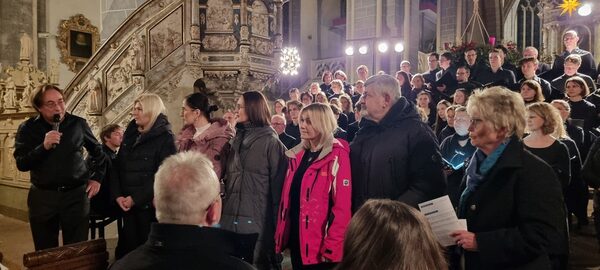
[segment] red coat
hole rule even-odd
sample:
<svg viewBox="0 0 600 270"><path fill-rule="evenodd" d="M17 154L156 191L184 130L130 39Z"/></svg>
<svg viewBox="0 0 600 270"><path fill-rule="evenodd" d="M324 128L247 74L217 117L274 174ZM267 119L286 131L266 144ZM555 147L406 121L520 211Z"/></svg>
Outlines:
<svg viewBox="0 0 600 270"><path fill-rule="evenodd" d="M222 178L222 167L227 158L230 148L229 142L235 133L226 120L222 119L214 119L209 128L206 130L195 139L193 137L196 131L195 127L192 125L185 125L177 137L176 144L178 152L191 151L197 151L204 154L212 161L214 169L218 177Z"/></svg>
<svg viewBox="0 0 600 270"><path fill-rule="evenodd" d="M321 263L324 257L333 262L340 262L342 258L344 234L351 218L351 174L348 143L342 140L333 139L331 143L324 146L318 158L307 169L302 179L301 187L300 216L301 223L299 234L300 247L303 264L307 265ZM277 220L277 226L275 236L276 252L282 252L287 246L290 231L289 212L289 199L292 180L305 152L301 144L285 153L290 158L282 193Z"/></svg>

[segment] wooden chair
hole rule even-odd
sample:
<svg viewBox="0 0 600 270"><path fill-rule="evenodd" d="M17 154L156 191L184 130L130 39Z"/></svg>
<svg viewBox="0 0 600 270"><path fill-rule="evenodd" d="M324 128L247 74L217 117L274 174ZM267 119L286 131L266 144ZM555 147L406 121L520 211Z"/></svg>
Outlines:
<svg viewBox="0 0 600 270"><path fill-rule="evenodd" d="M105 238L105 227L107 226L116 220L117 222L117 229L120 234L122 226L122 218L108 217L93 213L91 213L89 217L90 221L89 225L91 240L96 239L96 231L98 231L99 238Z"/></svg>
<svg viewBox="0 0 600 270"><path fill-rule="evenodd" d="M106 249L106 241L103 239L97 239L73 244L60 247L47 249L29 253L23 256L23 264L27 269L34 270L104 270L108 267L108 261L109 255Z"/></svg>

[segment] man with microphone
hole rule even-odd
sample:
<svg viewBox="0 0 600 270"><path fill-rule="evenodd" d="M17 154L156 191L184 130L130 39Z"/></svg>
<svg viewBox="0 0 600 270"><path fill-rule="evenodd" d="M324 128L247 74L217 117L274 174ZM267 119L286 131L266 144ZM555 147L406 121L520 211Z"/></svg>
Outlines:
<svg viewBox="0 0 600 270"><path fill-rule="evenodd" d="M29 217L30 225L36 250L41 250L58 246L58 232L62 229L63 244L69 244L87 240L88 231L89 199L95 195L99 190L106 164L106 157L102 150L102 146L98 143L85 119L65 112L65 103L62 91L57 87L49 84L39 86L31 97L31 104L40 115L30 118L21 124L16 135L14 156L16 160L17 168L21 171L30 171L31 186L28 197ZM84 147L93 161L89 167L85 163L83 153Z"/></svg>

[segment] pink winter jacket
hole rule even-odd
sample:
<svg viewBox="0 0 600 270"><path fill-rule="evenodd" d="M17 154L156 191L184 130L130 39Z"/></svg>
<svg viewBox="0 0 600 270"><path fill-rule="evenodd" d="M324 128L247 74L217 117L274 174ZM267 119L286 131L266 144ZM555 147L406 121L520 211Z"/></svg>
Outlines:
<svg viewBox="0 0 600 270"><path fill-rule="evenodd" d="M324 146L319 156L307 169L302 179L300 195L300 226L299 237L302 262L306 265L321 263L325 258L333 262L340 262L342 258L344 234L351 218L351 175L348 143L342 140L333 139L331 143ZM282 252L287 246L290 231L289 212L289 199L292 180L305 152L302 143L286 152L286 155L290 158L282 193L277 220L277 226L275 236L276 252Z"/></svg>
<svg viewBox="0 0 600 270"><path fill-rule="evenodd" d="M193 137L196 131L195 127L192 125L185 125L177 136L176 145L179 153L180 152L192 150L205 154L212 162L216 173L220 179L222 176L222 169L224 162L226 162L228 152L230 147L229 144L230 139L235 135L235 131L231 127L226 120L218 118L220 119L214 119L210 127L194 140Z"/></svg>

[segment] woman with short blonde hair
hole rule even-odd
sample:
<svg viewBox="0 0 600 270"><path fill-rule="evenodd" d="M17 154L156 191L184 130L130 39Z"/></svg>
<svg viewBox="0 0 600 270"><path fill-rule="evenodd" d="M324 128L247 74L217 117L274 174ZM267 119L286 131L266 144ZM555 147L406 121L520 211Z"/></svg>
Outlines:
<svg viewBox="0 0 600 270"><path fill-rule="evenodd" d="M165 107L160 97L155 94L143 94L135 99L132 114L133 118L128 125L124 133L122 143L117 155L117 159L114 164L118 172L115 176L115 183L111 183L111 196L123 212L123 228L117 246L116 257L119 258L146 242L150 229L150 224L156 221L154 206L152 202L154 194L153 193L154 175L162 161L169 156L177 152L175 138L165 112Z"/></svg>
<svg viewBox="0 0 600 270"><path fill-rule="evenodd" d="M293 269L332 269L335 263L341 261L345 230L351 218L351 175L348 142L334 138L333 133L337 126L334 114L329 105L317 103L313 103L302 109L300 115L301 144L287 151L288 167L283 186L275 234L276 252L282 252L289 247Z"/></svg>
<svg viewBox="0 0 600 270"><path fill-rule="evenodd" d="M476 91L468 100L467 111L471 119L468 130L471 143L477 149L470 159L465 172L466 184L459 198L458 217L466 219L469 225L468 230L460 230L450 233L464 256L465 269L549 269L550 264L555 269L565 269L560 266L568 252L568 241L565 209L560 181L550 165L526 150L522 138L526 126L524 101L519 94L502 87L493 87ZM536 122L535 130L539 130L540 123Z"/></svg>
<svg viewBox="0 0 600 270"><path fill-rule="evenodd" d="M149 119L149 122L143 126L139 126L140 132L146 132L151 129L152 126L160 114L166 114L166 108L162 100L159 96L155 94L148 93L146 94L141 94L138 98L134 100L134 106L139 103L144 113Z"/></svg>

